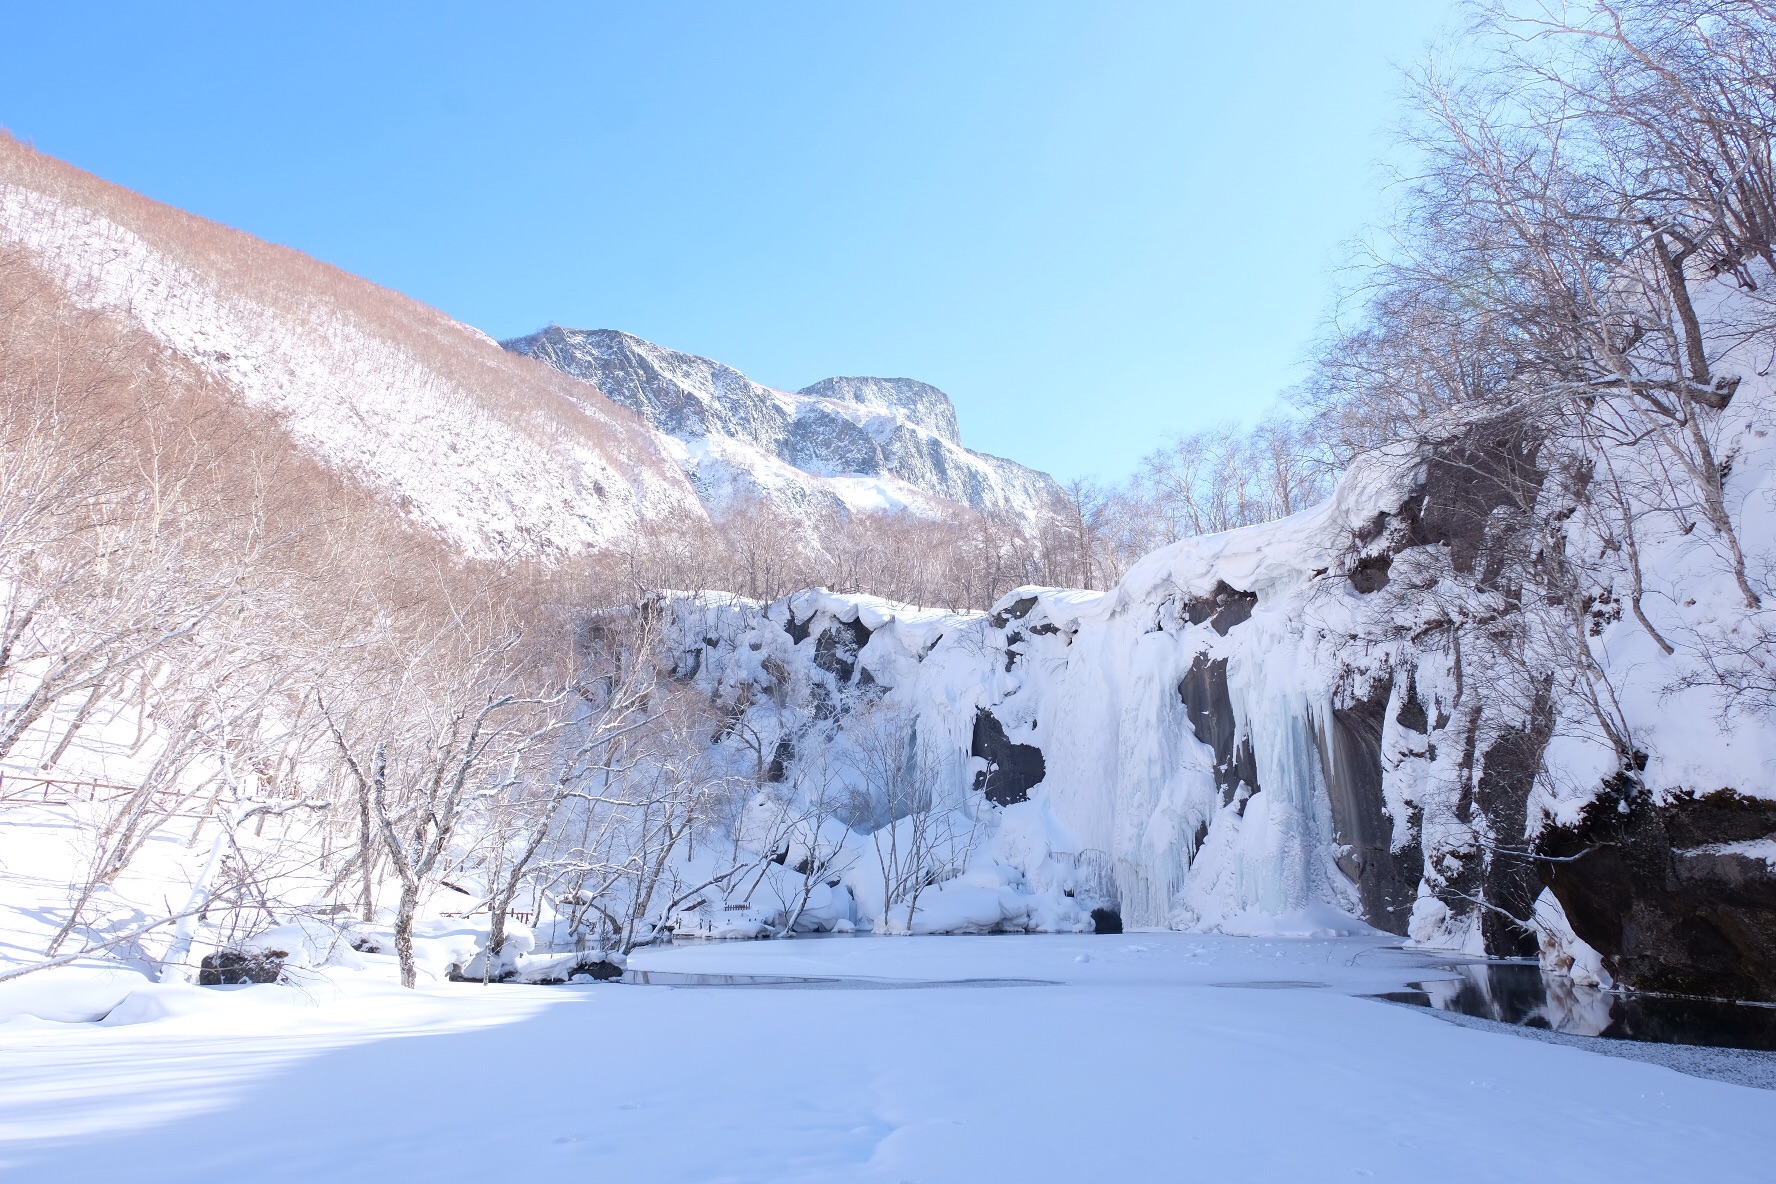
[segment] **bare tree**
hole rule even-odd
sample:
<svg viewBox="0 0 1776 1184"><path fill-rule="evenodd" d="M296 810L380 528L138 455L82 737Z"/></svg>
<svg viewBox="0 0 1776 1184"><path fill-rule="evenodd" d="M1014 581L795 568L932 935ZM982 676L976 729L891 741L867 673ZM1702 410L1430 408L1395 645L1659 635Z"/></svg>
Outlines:
<svg viewBox="0 0 1776 1184"><path fill-rule="evenodd" d="M882 883L883 905L875 924L879 934L912 934L921 896L932 887L962 872L978 839L980 823L976 812L942 802L942 761L919 737L914 717L893 705L880 703L854 717L847 731L857 783L849 809L854 825L867 827Z"/></svg>
<svg viewBox="0 0 1776 1184"><path fill-rule="evenodd" d="M419 904L445 871L452 844L472 802L506 793L525 770L525 756L560 728L559 690L537 681L536 654L503 606L480 600L463 607L441 632L415 637L396 630L382 631L363 655L377 666L355 670L357 698L348 712L339 704L321 700L341 763L369 807L375 833L400 888L395 914L394 941L404 987L417 982L412 932Z"/></svg>

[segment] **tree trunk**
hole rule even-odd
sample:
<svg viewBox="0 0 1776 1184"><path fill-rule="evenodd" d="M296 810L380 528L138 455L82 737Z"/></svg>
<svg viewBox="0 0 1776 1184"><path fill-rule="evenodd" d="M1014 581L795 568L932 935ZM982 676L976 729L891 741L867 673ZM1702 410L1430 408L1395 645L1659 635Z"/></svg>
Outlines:
<svg viewBox="0 0 1776 1184"><path fill-rule="evenodd" d="M160 983L190 982L193 976L188 965L194 944L195 932L202 910L209 902L211 886L228 844L233 822L231 817L220 825L204 867L193 886L182 916L177 923L174 937L164 960L158 979Z"/></svg>
<svg viewBox="0 0 1776 1184"><path fill-rule="evenodd" d="M414 955L413 932L418 895L417 885L403 886L399 901L394 930L394 941L403 987L411 989L416 986L417 975Z"/></svg>
<svg viewBox="0 0 1776 1184"><path fill-rule="evenodd" d="M491 911L489 938L484 959L483 983L493 982L495 960L501 955L506 939L506 924L509 901L503 896L495 903Z"/></svg>
<svg viewBox="0 0 1776 1184"><path fill-rule="evenodd" d="M374 895L372 834L370 810L371 804L369 787L360 782L359 800L360 814L360 853L362 865L362 881L360 898L362 919L366 924L374 922Z"/></svg>
<svg viewBox="0 0 1776 1184"><path fill-rule="evenodd" d="M1690 297L1682 259L1673 256L1662 234L1656 233L1653 237L1654 248L1667 279L1683 330L1685 348L1692 381L1703 387L1709 386L1712 380L1706 358L1699 319Z"/></svg>

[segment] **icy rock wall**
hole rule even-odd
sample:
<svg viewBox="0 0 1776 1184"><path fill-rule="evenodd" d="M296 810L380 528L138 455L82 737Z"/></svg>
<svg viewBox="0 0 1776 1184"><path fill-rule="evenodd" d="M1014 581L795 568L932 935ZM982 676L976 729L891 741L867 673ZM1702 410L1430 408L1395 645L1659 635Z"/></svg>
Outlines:
<svg viewBox="0 0 1776 1184"><path fill-rule="evenodd" d="M884 704L908 716L944 771L940 799L999 817L1039 815L1046 847L1024 854L1030 867L1048 857L1109 868L1126 924L1214 927L1234 932L1337 928L1340 914L1405 934L1419 877L1417 837L1405 801L1389 801L1382 760L1398 686L1385 654L1368 676L1341 653L1363 596L1335 567L1348 556L1351 532L1409 494L1417 470L1399 459L1382 458L1347 480L1331 503L1272 526L1187 542L1150 557L1109 593L1021 588L986 614L951 614L811 590L767 606L724 597L678 597L671 604L679 677L699 681L736 721L722 742L735 766L807 757L821 746L837 746L869 705Z"/></svg>
<svg viewBox="0 0 1776 1184"><path fill-rule="evenodd" d="M1668 654L1622 605L1630 575L1613 567L1609 521L1514 422L1503 420L1438 451L1374 455L1350 469L1329 502L1276 523L1178 543L1145 558L1108 592L1020 588L984 614L956 615L813 591L768 606L685 597L673 609L686 671L786 753L838 752L865 706L884 703L911 716L945 772L940 798L1022 838L1003 849L1034 885L1054 866L1101 868L1125 922L1261 933L1325 931L1355 919L1427 946L1500 956L1541 956L1548 966L1650 990L1776 1000L1776 742L1765 712L1726 709L1707 663L1770 631L1766 609L1745 609L1706 532L1642 519L1644 609L1677 645ZM1743 513L1738 532L1751 554L1776 555L1776 445L1762 426L1776 410L1776 387L1750 376L1712 428L1733 460L1728 491ZM1576 664L1569 608L1532 583L1548 546L1583 555L1586 667ZM1605 686L1631 748L1619 749L1586 701L1586 686Z"/></svg>

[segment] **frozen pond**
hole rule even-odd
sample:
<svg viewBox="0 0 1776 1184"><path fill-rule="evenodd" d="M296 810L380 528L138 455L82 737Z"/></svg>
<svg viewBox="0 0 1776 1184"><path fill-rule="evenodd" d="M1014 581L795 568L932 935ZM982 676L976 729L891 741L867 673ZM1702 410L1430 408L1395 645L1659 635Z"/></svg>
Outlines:
<svg viewBox="0 0 1776 1184"><path fill-rule="evenodd" d="M1765 1182L1776 1153L1776 1093L1517 1035L1513 1030L1366 998L1460 975L1371 939L1248 939L1169 933L1105 935L760 942L671 947L637 954L629 969L648 983L546 987L439 984L408 993L369 971L331 970L300 987L158 990L122 1024L0 1024L0 1180L181 1182L196 1179L362 1183L507 1179L972 1184L1108 1181L1517 1181L1522 1179Z"/></svg>
<svg viewBox="0 0 1776 1184"><path fill-rule="evenodd" d="M632 970L625 972L620 981L622 985L637 986L854 990L887 990L1057 986L1062 984L1051 980L988 978L940 980L905 980L832 977L808 977L750 974L691 973L660 970Z"/></svg>

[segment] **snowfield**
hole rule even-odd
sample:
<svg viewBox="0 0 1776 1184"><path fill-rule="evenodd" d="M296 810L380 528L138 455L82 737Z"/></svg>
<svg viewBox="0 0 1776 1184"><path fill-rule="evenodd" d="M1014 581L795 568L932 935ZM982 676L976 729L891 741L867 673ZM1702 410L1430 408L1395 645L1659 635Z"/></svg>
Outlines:
<svg viewBox="0 0 1776 1184"><path fill-rule="evenodd" d="M1425 959L1373 938L1267 940L1141 931L1125 935L838 939L678 946L636 956L633 968L684 973L814 975L950 985L922 989L442 985L401 992L376 968L329 971L303 987L143 988L119 1023L59 1024L20 1016L0 1026L0 1179L64 1181L226 1179L340 1181L624 1178L651 1181L1497 1181L1525 1179L1766 1181L1776 1144L1776 1094L1445 1022L1425 1012L1352 996L1426 977ZM977 978L1041 980L1051 985L963 986ZM29 979L0 987L0 1007L10 1008Z"/></svg>

